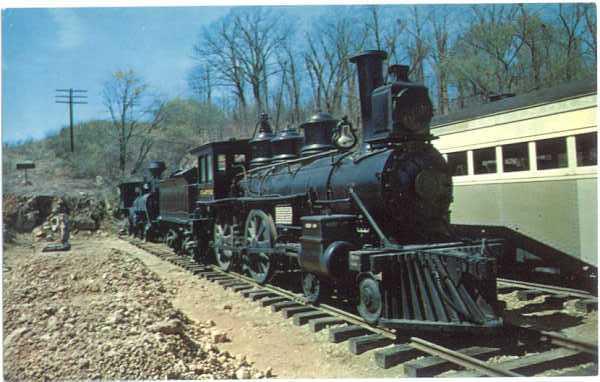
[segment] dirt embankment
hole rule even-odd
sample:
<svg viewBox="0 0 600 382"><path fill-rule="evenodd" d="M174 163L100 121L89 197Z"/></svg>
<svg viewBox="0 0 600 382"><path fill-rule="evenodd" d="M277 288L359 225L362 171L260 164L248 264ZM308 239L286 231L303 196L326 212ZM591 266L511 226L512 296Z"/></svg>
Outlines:
<svg viewBox="0 0 600 382"><path fill-rule="evenodd" d="M111 216L114 207L98 196L81 193L61 196L36 194L37 195L22 195L8 194L3 196L3 231L5 244L13 241L16 234L32 232L35 240L53 241L59 239L56 228L57 224L56 219L63 213L68 216L70 234L75 235L81 233L92 233L98 230L113 230L113 226L106 220Z"/></svg>
<svg viewBox="0 0 600 382"><path fill-rule="evenodd" d="M175 292L137 259L117 250L110 250L95 241L74 243L72 251L65 253L41 254L39 245L20 245L12 247L4 255L3 297L4 301L4 377L8 380L104 379L214 379L257 378L269 375L269 371L260 371L249 364L244 357L235 357L218 349L215 344L228 340L226 335L214 327L214 322L192 322L170 303Z"/></svg>

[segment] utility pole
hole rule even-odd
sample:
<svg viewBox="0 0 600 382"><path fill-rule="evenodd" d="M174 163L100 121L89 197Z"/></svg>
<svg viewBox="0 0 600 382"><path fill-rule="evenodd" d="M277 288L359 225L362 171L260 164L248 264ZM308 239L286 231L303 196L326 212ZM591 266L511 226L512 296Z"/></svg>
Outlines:
<svg viewBox="0 0 600 382"><path fill-rule="evenodd" d="M83 90L70 88L68 89L56 89L57 92L56 97L56 103L64 103L69 104L70 143L71 152L74 152L73 122L73 104L88 104L83 100L87 99L87 95L74 95L74 93L86 93L88 90ZM76 100L80 99L80 101Z"/></svg>

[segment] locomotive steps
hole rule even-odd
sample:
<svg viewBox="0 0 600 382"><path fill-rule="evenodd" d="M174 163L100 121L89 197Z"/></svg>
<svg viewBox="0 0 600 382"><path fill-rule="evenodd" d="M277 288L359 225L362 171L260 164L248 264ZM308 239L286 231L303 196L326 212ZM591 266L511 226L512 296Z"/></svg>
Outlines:
<svg viewBox="0 0 600 382"><path fill-rule="evenodd" d="M209 265L200 265L187 258L175 255L161 245L146 243L135 240L133 244L163 259L190 271L200 277L240 293L245 297L274 312L280 312L284 318L293 320L294 324L300 326L306 325L314 332L326 332L331 343L347 343L349 352L356 355L370 351L377 367L394 370L411 377L444 375L453 376L574 375L592 375L597 368L597 345L578 341L559 335L521 326L518 317L508 315L508 319L515 320L515 325L507 325L506 335L481 340L462 337L459 342L447 337L433 336L426 338L402 336L390 331L368 325L359 317L335 307L323 304L317 307L308 305L302 295L271 285L261 286L243 275L227 273ZM578 291L550 291L536 297L548 299L550 305L556 304L557 295L564 300L579 298L574 302L586 300L589 296L573 296ZM508 285L511 281L503 281L505 290L521 290L544 289L544 285ZM517 298L527 313L531 309L520 293Z"/></svg>

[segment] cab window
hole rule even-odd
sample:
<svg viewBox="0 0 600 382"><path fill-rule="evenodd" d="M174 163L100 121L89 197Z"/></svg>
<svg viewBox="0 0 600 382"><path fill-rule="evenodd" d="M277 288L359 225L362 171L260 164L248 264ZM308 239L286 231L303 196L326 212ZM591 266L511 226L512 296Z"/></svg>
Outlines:
<svg viewBox="0 0 600 382"><path fill-rule="evenodd" d="M207 182L206 181L206 163L205 165L206 160L205 156L201 156L199 160L199 179L201 183Z"/></svg>
<svg viewBox="0 0 600 382"><path fill-rule="evenodd" d="M213 179L213 169L212 156L210 155L209 154L206 158L206 172L207 176L206 178L207 182L211 182Z"/></svg>

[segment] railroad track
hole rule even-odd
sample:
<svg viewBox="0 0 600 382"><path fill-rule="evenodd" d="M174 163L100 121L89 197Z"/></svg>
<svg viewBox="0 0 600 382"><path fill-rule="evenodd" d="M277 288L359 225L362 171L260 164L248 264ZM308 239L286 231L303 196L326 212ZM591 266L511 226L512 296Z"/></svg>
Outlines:
<svg viewBox="0 0 600 382"><path fill-rule="evenodd" d="M284 318L293 320L295 325L308 325L313 333L328 329L329 342L336 343L347 342L349 351L356 355L372 350L376 365L385 369L401 365L406 377L429 377L443 374L454 377L466 377L489 376L496 377L519 376L531 376L549 369L562 369L574 366L582 366L582 375L593 375L597 373L597 345L568 338L558 334L506 324L507 334L493 338L461 338L461 342L448 337L425 338L411 337L391 330L375 327L363 321L361 317L334 306L326 304L310 305L301 294L271 284L259 285L252 279L243 275L225 272L216 266L199 264L187 257L178 256L161 244L149 243L127 238L125 240L143 250L187 270L200 277L237 292L274 312L281 312ZM529 290L535 285L541 292L564 295L564 288L500 279L498 284ZM582 291L571 290L571 296L587 298Z"/></svg>

